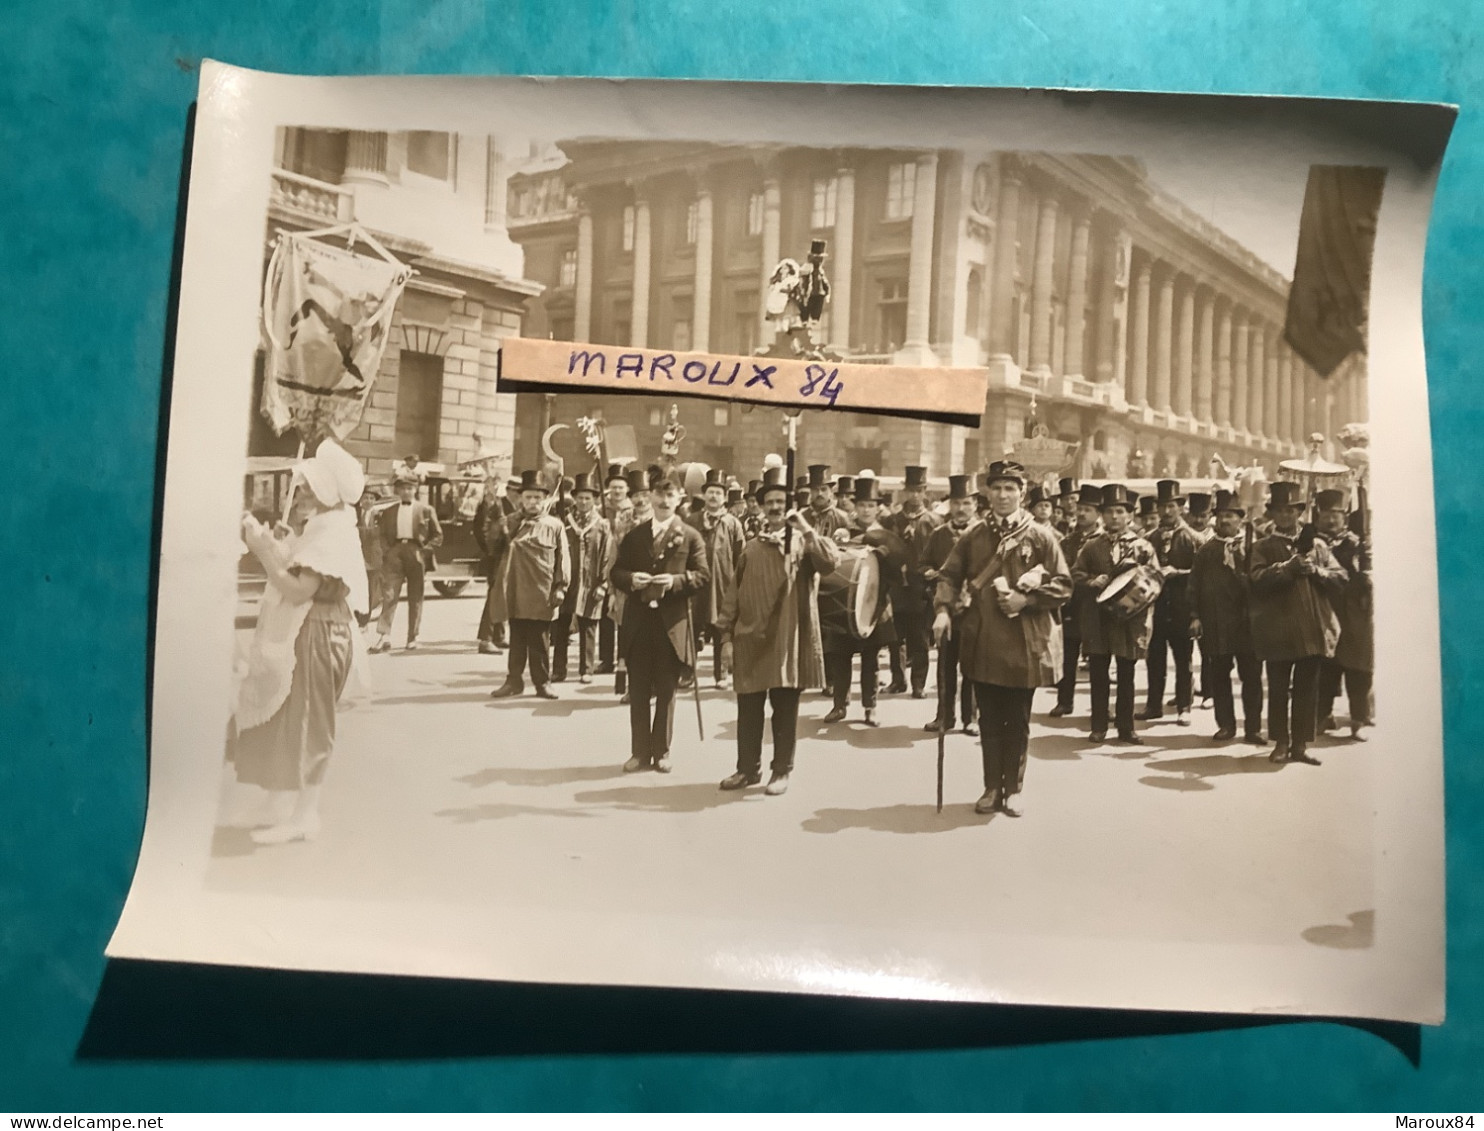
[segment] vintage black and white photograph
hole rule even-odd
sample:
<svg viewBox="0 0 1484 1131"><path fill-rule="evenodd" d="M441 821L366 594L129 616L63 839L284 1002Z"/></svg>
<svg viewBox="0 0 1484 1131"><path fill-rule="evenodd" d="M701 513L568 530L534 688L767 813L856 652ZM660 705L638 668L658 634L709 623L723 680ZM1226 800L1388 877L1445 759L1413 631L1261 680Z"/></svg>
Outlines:
<svg viewBox="0 0 1484 1131"><path fill-rule="evenodd" d="M204 73L188 219L162 548L151 805L141 868L110 954L300 968L1141 1007L1441 1018L1441 811L1435 588L1420 315L1421 256L1435 165L1312 113L1181 100L1129 110L986 92L781 88L492 80L284 80L218 67Z"/></svg>

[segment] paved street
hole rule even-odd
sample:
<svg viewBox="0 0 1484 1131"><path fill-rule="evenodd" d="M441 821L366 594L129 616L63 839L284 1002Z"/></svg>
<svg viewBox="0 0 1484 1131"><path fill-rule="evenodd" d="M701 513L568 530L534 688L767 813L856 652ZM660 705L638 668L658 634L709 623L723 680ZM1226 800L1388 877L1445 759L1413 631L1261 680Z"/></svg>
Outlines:
<svg viewBox="0 0 1484 1131"><path fill-rule="evenodd" d="M977 739L949 736L944 812L934 808L935 739L922 730L934 704L904 696L883 697L879 730L864 727L857 702L847 723L821 727L829 703L816 693L804 699L796 771L786 797L721 793L716 785L735 765L735 701L703 683L704 743L689 694L678 704L672 775L620 773L628 751L627 714L606 676L590 686L562 683L559 701L488 699L505 670L504 656L478 656L472 642L483 593L480 586L458 599L427 598L421 650L370 657L375 697L341 716L339 742L326 786L323 835L314 843L255 849L242 830L219 829L208 884L219 891L500 905L564 904L592 910L783 918L874 927L920 918L951 930L1264 944L1369 945L1371 896L1370 767L1378 743L1321 742L1322 767L1270 765L1264 748L1211 744L1212 714L1197 709L1189 729L1170 722L1146 728L1143 748L1089 745L1084 685L1075 719L1049 719L1052 692L1038 692L1021 820L974 815L981 789ZM396 642L406 629L399 609Z"/></svg>

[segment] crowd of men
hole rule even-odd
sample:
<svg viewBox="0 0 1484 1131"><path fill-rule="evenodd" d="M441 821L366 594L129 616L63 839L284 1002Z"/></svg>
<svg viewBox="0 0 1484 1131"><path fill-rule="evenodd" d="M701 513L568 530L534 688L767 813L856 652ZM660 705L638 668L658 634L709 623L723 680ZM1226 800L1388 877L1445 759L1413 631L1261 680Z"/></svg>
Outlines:
<svg viewBox="0 0 1484 1131"><path fill-rule="evenodd" d="M583 473L551 489L538 471L489 486L475 518L490 581L478 635L480 652L509 651L506 675L493 698L533 694L551 700L573 671L579 684L610 675L630 714L631 746L625 772L669 772L676 693L698 679L736 693L737 769L719 785L731 791L761 784L764 721L770 710L773 745L767 794L783 794L793 773L800 697L820 689L832 698L825 724L846 722L857 678L865 726L876 726L880 693L937 700L924 729L979 735L985 786L976 811L1019 816L1034 691L1055 688L1050 717L1073 716L1080 666L1089 672L1089 741L1137 744L1136 722L1168 718L1188 727L1196 703L1214 708L1213 742L1268 745L1271 761L1316 764L1315 735L1337 729L1333 709L1343 687L1352 739L1363 739L1373 717L1371 575L1367 526L1343 490L1320 491L1310 501L1293 482L1272 483L1263 514L1249 514L1234 492L1186 493L1171 479L1141 498L1122 484L1080 485L1066 478L1048 492L1007 459L978 476L950 475L947 497L930 501L925 468L908 466L895 498L871 472L833 478L822 464L791 484L779 465L745 487L712 470L694 498L662 468L609 468L604 482ZM370 529L380 551L384 601L373 651L387 650L400 587L408 584L409 648L417 643L423 557L441 536L435 515L415 498L410 479ZM858 588L867 557L878 582L872 615L860 616ZM1145 701L1137 711L1137 664L1144 662Z"/></svg>

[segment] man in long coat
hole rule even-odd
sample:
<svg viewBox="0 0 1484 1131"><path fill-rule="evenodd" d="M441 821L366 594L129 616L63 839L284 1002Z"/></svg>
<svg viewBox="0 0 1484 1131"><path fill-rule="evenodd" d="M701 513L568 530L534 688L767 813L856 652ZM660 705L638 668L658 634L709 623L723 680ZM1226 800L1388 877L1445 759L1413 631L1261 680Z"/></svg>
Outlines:
<svg viewBox="0 0 1484 1131"><path fill-rule="evenodd" d="M1245 511L1239 496L1225 490L1215 493L1215 533L1198 549L1190 576L1191 635L1200 641L1206 687L1212 696L1218 728L1213 738L1225 742L1237 736L1232 671L1235 664L1242 688L1244 742L1261 746L1263 698L1262 666L1253 649L1250 627L1249 592L1250 588L1249 535L1244 523Z"/></svg>
<svg viewBox="0 0 1484 1131"><path fill-rule="evenodd" d="M596 508L598 489L589 473L580 473L575 477L571 493L572 506L564 521L574 576L562 612L553 629L553 680L560 683L567 678L570 639L574 629L578 637L578 681L590 684L598 662L598 638L599 624L607 604L610 571L616 551L611 528Z"/></svg>
<svg viewBox="0 0 1484 1131"><path fill-rule="evenodd" d="M1306 749L1315 736L1318 676L1323 659L1333 657L1341 626L1330 604L1330 594L1337 594L1347 580L1344 569L1336 563L1324 540L1300 529L1300 520L1306 505L1295 482L1271 483L1267 510L1274 523L1273 532L1255 543L1251 559L1251 622L1255 654L1266 664L1270 737L1275 741L1269 758L1276 763L1291 761L1320 765Z"/></svg>
<svg viewBox="0 0 1484 1131"><path fill-rule="evenodd" d="M628 485L623 466L612 462L607 468L600 514L609 526L615 555L618 543L631 526L633 505L629 500ZM614 670L616 637L615 598L611 590L604 605L599 631L599 661L596 670L597 674L609 674Z"/></svg>
<svg viewBox="0 0 1484 1131"><path fill-rule="evenodd" d="M907 466L905 472L900 511L882 520L883 525L901 538L906 548L903 582L891 594L894 618L905 653L905 669L898 680L896 670L890 690L896 692L907 690L905 679L910 674L912 697L924 699L927 674L929 668L933 586L925 576L929 540L941 522L926 505L927 478L926 467Z"/></svg>
<svg viewBox="0 0 1484 1131"><path fill-rule="evenodd" d="M813 529L800 509L789 510L789 491L783 469L769 468L757 493L767 528L745 544L732 581L723 597L719 626L733 645L738 713L737 771L719 783L722 790L736 790L760 783L764 711L767 704L772 706L773 759L766 793L774 795L785 793L794 762L799 702L802 689L821 686L824 676L818 609L819 577L834 571L839 557L833 540Z"/></svg>
<svg viewBox="0 0 1484 1131"><path fill-rule="evenodd" d="M1095 598L1084 588L1074 588L1072 597L1061 611L1063 634L1063 668L1061 680L1057 683L1057 702L1048 713L1053 717L1065 717L1073 712L1079 660L1083 654L1082 621L1086 614L1086 604ZM1099 506L1102 500L1102 489L1085 484L1074 496L1076 503L1072 526L1060 539L1063 556L1070 566L1076 563L1082 547L1102 532Z"/></svg>
<svg viewBox="0 0 1484 1131"><path fill-rule="evenodd" d="M562 522L545 512L548 493L537 470L522 472L519 515L512 515L496 528L490 541L501 562L495 579L496 601L492 614L496 620L509 622L509 657L505 682L491 693L492 699L519 695L524 689L524 674L528 663L537 697L548 699L558 698L550 686L549 655L549 629L557 618L573 576L570 549Z"/></svg>
<svg viewBox="0 0 1484 1131"><path fill-rule="evenodd" d="M852 545L866 548L876 555L880 580L875 627L866 639L857 638L848 625L835 616L826 617L821 609L821 633L826 677L833 696L833 707L822 720L827 724L845 720L851 693L853 658L859 654L861 697L866 725L879 726L876 716L879 665L882 649L895 645L896 633L888 595L891 579L901 575L904 549L900 539L880 524L880 502L875 478L862 478L855 492L857 533L849 540ZM838 543L844 535L837 531L833 539Z"/></svg>
<svg viewBox="0 0 1484 1131"><path fill-rule="evenodd" d="M690 597L709 585L709 573L702 536L675 514L683 496L679 485L661 473L648 482L649 514L622 539L611 574L612 585L626 596L618 632L618 650L627 670L631 733L631 755L623 768L626 773L650 769L669 773L675 694L683 673L695 671L696 651L688 614Z"/></svg>
<svg viewBox="0 0 1484 1131"><path fill-rule="evenodd" d="M1326 490L1315 496L1319 531L1347 579L1331 600L1341 628L1334 656L1323 663L1320 676L1318 716L1322 730L1334 729L1333 707L1343 681L1349 703L1351 738L1361 739L1373 720L1372 681L1374 662L1371 567L1369 549L1362 535L1351 528L1343 491Z"/></svg>
<svg viewBox="0 0 1484 1131"><path fill-rule="evenodd" d="M1090 742L1105 742L1109 723L1110 667L1116 658L1117 687L1114 718L1119 743L1137 743L1134 728L1135 664L1147 654L1151 630L1152 608L1129 618L1121 618L1096 600L1099 594L1117 576L1138 566L1155 566L1155 549L1133 528L1134 496L1124 485L1115 483L1104 486L1100 511L1105 530L1082 546L1071 572L1075 588L1083 594L1081 623L1082 647L1088 658L1092 715Z"/></svg>
<svg viewBox="0 0 1484 1131"><path fill-rule="evenodd" d="M978 734L973 685L969 680L959 680L959 647L962 636L960 629L963 613L961 608L953 612L953 630L939 641L937 667L939 698L937 715L923 728L931 733L955 729L957 714L962 716L965 734ZM949 479L948 520L933 531L927 547L925 577L935 586L954 546L977 520L977 501L972 489L972 475L951 475Z"/></svg>
<svg viewBox="0 0 1484 1131"><path fill-rule="evenodd" d="M1137 718L1156 721L1164 716L1167 654L1173 656L1175 668L1175 708L1179 725L1188 726L1193 697L1192 640L1189 634L1190 608L1188 578L1199 542L1183 520L1184 497L1180 495L1178 481L1166 479L1158 481L1155 502L1159 524L1146 537L1155 550L1164 583L1155 605L1147 661L1148 695L1145 709Z"/></svg>
<svg viewBox="0 0 1484 1131"><path fill-rule="evenodd" d="M966 605L959 626L959 656L965 678L972 683L978 704L984 787L975 812L1019 817L1020 811L1010 800L1022 790L1028 747L1032 699L1036 687L1054 685L1061 673L1061 630L1058 611L1071 595L1071 581L1054 529L1035 521L1022 506L1026 472L1017 462L995 461L984 476L991 509L985 520L971 527L953 547L936 583L934 633L940 643L954 631L953 609Z"/></svg>
<svg viewBox="0 0 1484 1131"><path fill-rule="evenodd" d="M827 537L833 537L837 530L850 530L852 526L851 518L836 503L836 491L835 482L829 478L829 465L809 465L808 472L809 501L807 515L810 525Z"/></svg>
<svg viewBox="0 0 1484 1131"><path fill-rule="evenodd" d="M722 471L713 469L707 472L702 492L703 509L687 521L702 534L710 576L709 585L692 598L692 614L697 650L703 642L711 643L713 650L713 677L717 687L726 689L730 682L730 663L722 643L722 635L715 622L725 588L730 584L736 561L746 540L741 522L727 510L727 489Z"/></svg>

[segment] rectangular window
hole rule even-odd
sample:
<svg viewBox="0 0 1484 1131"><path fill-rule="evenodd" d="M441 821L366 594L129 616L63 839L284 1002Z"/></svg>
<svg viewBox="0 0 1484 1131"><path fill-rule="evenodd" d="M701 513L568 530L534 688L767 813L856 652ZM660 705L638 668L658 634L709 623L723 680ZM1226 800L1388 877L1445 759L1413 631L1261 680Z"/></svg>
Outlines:
<svg viewBox="0 0 1484 1131"><path fill-rule="evenodd" d="M577 277L578 255L576 248L563 250L560 263L558 285L564 287L575 286Z"/></svg>
<svg viewBox="0 0 1484 1131"><path fill-rule="evenodd" d="M908 288L906 280L901 278L883 279L879 285L878 314L878 352L891 352L901 347L905 342L907 299Z"/></svg>
<svg viewBox="0 0 1484 1131"><path fill-rule="evenodd" d="M626 252L632 252L634 248L635 236L635 209L633 205L626 205L623 210L622 219L621 248Z"/></svg>
<svg viewBox="0 0 1484 1131"><path fill-rule="evenodd" d="M764 194L759 191L750 194L748 199L746 231L748 236L760 236L763 226L764 204Z"/></svg>
<svg viewBox="0 0 1484 1131"><path fill-rule="evenodd" d="M412 131L408 133L407 150L407 170L430 178L451 182L453 178L453 148L450 134L442 132L422 131Z"/></svg>
<svg viewBox="0 0 1484 1131"><path fill-rule="evenodd" d="M733 309L733 352L743 355L750 355L756 347L758 338L759 308L758 292L754 290L744 290L736 292Z"/></svg>
<svg viewBox="0 0 1484 1131"><path fill-rule="evenodd" d="M836 222L836 210L838 186L838 177L813 179L811 213L811 228L817 230L833 228Z"/></svg>
<svg viewBox="0 0 1484 1131"><path fill-rule="evenodd" d="M696 244L698 236L699 206L697 201L692 201L688 204L685 219L685 244L690 245Z"/></svg>
<svg viewBox="0 0 1484 1131"><path fill-rule="evenodd" d="M440 418L443 390L443 359L436 355L404 351L400 355L397 392L394 456L402 460L409 455L416 455L423 460L436 460L438 455Z"/></svg>
<svg viewBox="0 0 1484 1131"><path fill-rule="evenodd" d="M674 321L672 328L671 349L681 352L692 350L692 325L690 319L678 319Z"/></svg>
<svg viewBox="0 0 1484 1131"><path fill-rule="evenodd" d="M729 406L724 405L713 409L713 422L715 426L724 428L728 426L730 422L730 413Z"/></svg>
<svg viewBox="0 0 1484 1131"><path fill-rule="evenodd" d="M915 194L915 182L916 166L915 162L892 164L888 170L886 202L886 219L905 219L912 217Z"/></svg>

